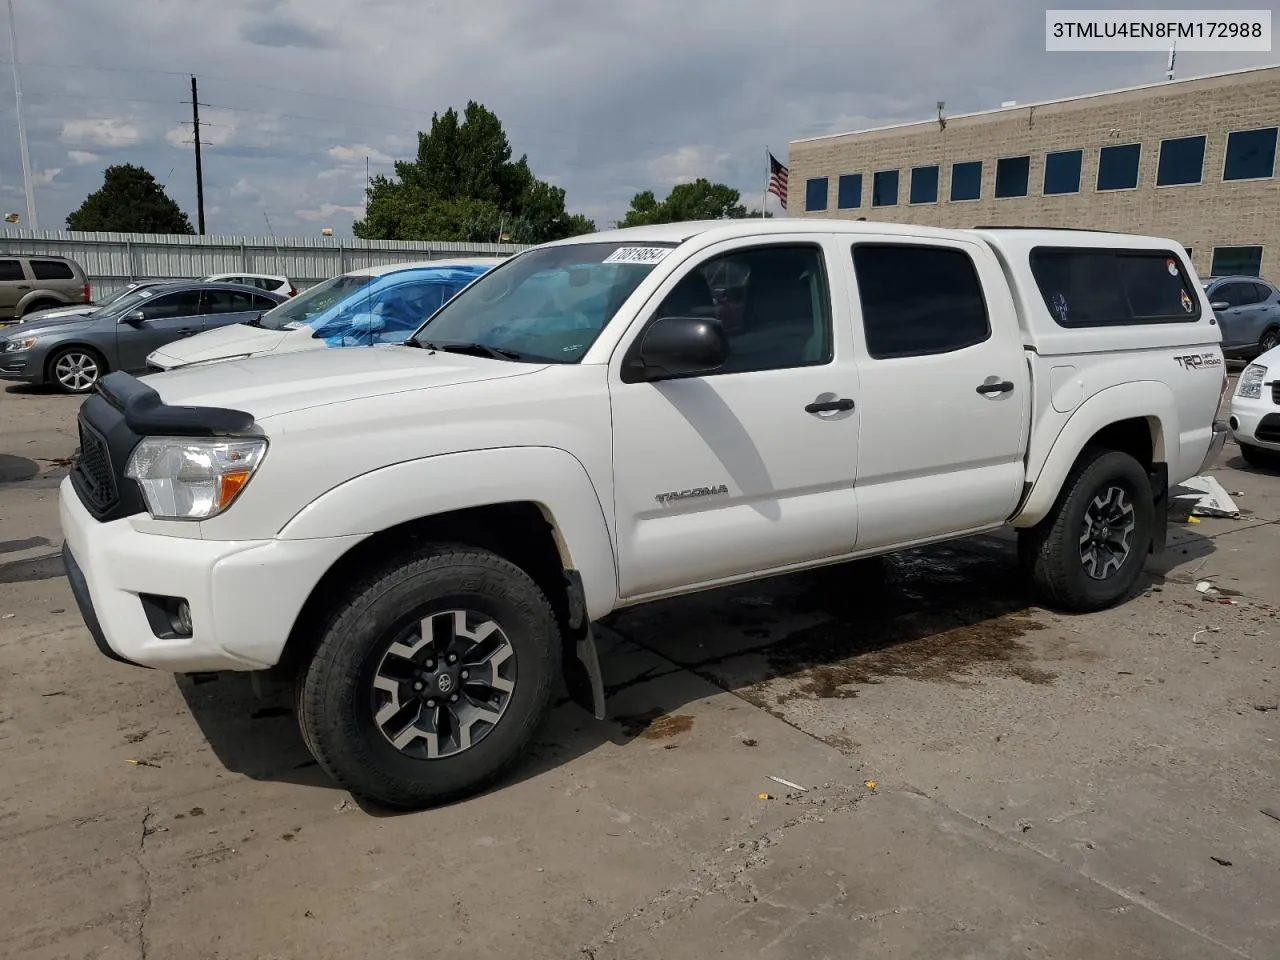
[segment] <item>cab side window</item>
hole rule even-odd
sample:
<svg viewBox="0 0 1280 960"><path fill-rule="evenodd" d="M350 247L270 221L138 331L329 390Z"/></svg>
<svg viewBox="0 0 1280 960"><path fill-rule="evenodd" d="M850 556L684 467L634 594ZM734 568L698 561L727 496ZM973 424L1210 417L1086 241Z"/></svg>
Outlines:
<svg viewBox="0 0 1280 960"><path fill-rule="evenodd" d="M699 317L719 320L729 340L729 360L712 375L790 368L828 363L832 358L832 335L830 301L821 249L812 246L792 245L751 248L714 258L696 267L682 279L657 308L656 317Z"/></svg>
<svg viewBox="0 0 1280 960"><path fill-rule="evenodd" d="M987 341L991 334L987 311L978 274L969 255L955 248L897 244L858 244L852 249L867 350L873 360L940 354L958 350Z"/></svg>
<svg viewBox="0 0 1280 960"><path fill-rule="evenodd" d="M152 320L199 315L201 307L201 293L197 290L169 294L149 300L140 307L146 320Z"/></svg>

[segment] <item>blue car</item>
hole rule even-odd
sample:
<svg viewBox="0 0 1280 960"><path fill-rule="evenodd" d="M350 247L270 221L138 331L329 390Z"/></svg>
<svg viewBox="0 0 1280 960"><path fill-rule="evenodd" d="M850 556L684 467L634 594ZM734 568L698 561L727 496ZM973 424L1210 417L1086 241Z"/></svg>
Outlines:
<svg viewBox="0 0 1280 960"><path fill-rule="evenodd" d="M218 329L161 347L147 357L147 370L157 371L253 356L338 347L372 346L402 342L445 302L505 258L487 257L394 264L349 272L309 288L283 304L237 326Z"/></svg>

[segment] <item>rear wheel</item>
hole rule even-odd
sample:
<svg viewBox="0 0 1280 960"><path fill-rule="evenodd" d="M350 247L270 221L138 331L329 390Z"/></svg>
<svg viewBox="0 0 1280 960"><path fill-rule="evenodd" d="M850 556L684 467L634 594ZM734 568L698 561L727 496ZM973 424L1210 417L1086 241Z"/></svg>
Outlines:
<svg viewBox="0 0 1280 960"><path fill-rule="evenodd" d="M1280 452L1274 451L1244 443L1239 443L1241 454L1244 460L1252 466L1263 468L1280 468Z"/></svg>
<svg viewBox="0 0 1280 960"><path fill-rule="evenodd" d="M49 378L52 384L64 393L79 394L89 392L105 372L105 364L101 356L94 350L84 347L74 346L57 351L49 360Z"/></svg>
<svg viewBox="0 0 1280 960"><path fill-rule="evenodd" d="M1274 327L1264 332L1259 342L1259 355L1267 352L1277 347L1280 343L1280 328Z"/></svg>
<svg viewBox="0 0 1280 960"><path fill-rule="evenodd" d="M330 622L312 659L302 669L296 703L305 741L321 767L355 794L393 807L415 809L461 799L497 781L522 754L524 747L549 710L552 685L559 672L561 642L556 619L545 596L523 569L492 553L463 546L437 546L397 563L356 589Z"/></svg>
<svg viewBox="0 0 1280 960"><path fill-rule="evenodd" d="M1154 515L1152 491L1147 473L1135 458L1123 452L1097 449L1084 452L1068 477L1054 511L1037 526L1019 534L1019 558L1040 591L1052 604L1082 613L1112 606L1127 596L1138 579L1152 542Z"/></svg>
<svg viewBox="0 0 1280 960"><path fill-rule="evenodd" d="M34 312L47 309L53 309L64 305L58 301L52 300L38 300L27 304L20 316L25 316Z"/></svg>

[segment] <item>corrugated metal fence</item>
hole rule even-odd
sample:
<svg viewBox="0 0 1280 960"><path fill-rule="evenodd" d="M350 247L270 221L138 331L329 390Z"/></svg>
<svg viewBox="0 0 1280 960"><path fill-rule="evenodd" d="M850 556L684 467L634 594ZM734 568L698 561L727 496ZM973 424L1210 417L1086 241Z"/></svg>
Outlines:
<svg viewBox="0 0 1280 960"><path fill-rule="evenodd" d="M463 256L508 255L526 248L516 244L391 241L323 237L315 238L275 238L267 236L222 237L62 231L0 230L0 254L40 254L67 257L79 263L89 276L95 299L101 299L133 278L191 278L232 271L288 276L299 289L351 270L383 264Z"/></svg>

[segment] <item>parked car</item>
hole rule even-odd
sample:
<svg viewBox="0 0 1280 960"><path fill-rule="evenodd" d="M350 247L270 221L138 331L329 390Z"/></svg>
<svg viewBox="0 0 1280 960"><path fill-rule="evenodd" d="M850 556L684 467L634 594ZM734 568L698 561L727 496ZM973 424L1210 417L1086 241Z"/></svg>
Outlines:
<svg viewBox="0 0 1280 960"><path fill-rule="evenodd" d="M1240 375L1235 392L1231 399L1228 424L1241 450L1243 458L1254 466L1280 468L1280 346L1274 346L1250 363Z"/></svg>
<svg viewBox="0 0 1280 960"><path fill-rule="evenodd" d="M592 623L625 606L1014 526L1021 561L1047 601L1067 611L1099 610L1129 597L1148 556L1164 547L1169 487L1198 473L1219 454L1228 429L1213 420L1228 384L1217 325L1184 248L1172 240L1072 230L945 230L886 223L760 218L651 226L586 235L525 250L487 273L439 309L406 343L373 350L320 350L136 377L110 373L79 411L81 450L59 492L64 561L80 611L102 653L119 661L177 672L270 670L296 681L297 718L318 764L356 794L405 808L456 800L492 783L522 757L565 667L569 689L602 718L606 703ZM725 272L738 329L725 331L710 280L727 259L738 268ZM1091 267L1108 259L1110 287L1099 289Z"/></svg>
<svg viewBox="0 0 1280 960"><path fill-rule="evenodd" d="M203 278L208 281L232 283L254 287L271 292L279 293L288 297L294 297L298 292L295 285L286 277L277 275L269 275L239 272L216 274Z"/></svg>
<svg viewBox="0 0 1280 960"><path fill-rule="evenodd" d="M285 299L282 295L237 285L194 281L181 281L139 288L107 308L85 316L53 319L18 325L0 334L0 379L52 385L66 393L88 393L107 371L144 372L146 356L158 346L214 328L250 322Z"/></svg>
<svg viewBox="0 0 1280 960"><path fill-rule="evenodd" d="M0 255L0 322L19 319L29 312L66 305L92 303L91 287L83 268L73 260L64 257L31 255Z"/></svg>
<svg viewBox="0 0 1280 960"><path fill-rule="evenodd" d="M366 346L402 342L447 300L504 258L465 258L389 265L354 271L318 284L264 315L253 326L217 329L158 349L146 359L148 369L156 371L229 359L241 359L261 354L293 352L332 347Z"/></svg>
<svg viewBox="0 0 1280 960"><path fill-rule="evenodd" d="M46 320L67 317L84 316L114 304L134 290L163 283L173 282L174 277L166 279L136 279L131 281L103 301L56 308L43 309L26 313L19 322L28 323L38 320Z"/></svg>
<svg viewBox="0 0 1280 960"><path fill-rule="evenodd" d="M1222 346L1225 356L1246 359L1268 351L1280 344L1280 293L1274 285L1258 277L1244 276L1211 277L1204 285L1211 304L1223 332Z"/></svg>

